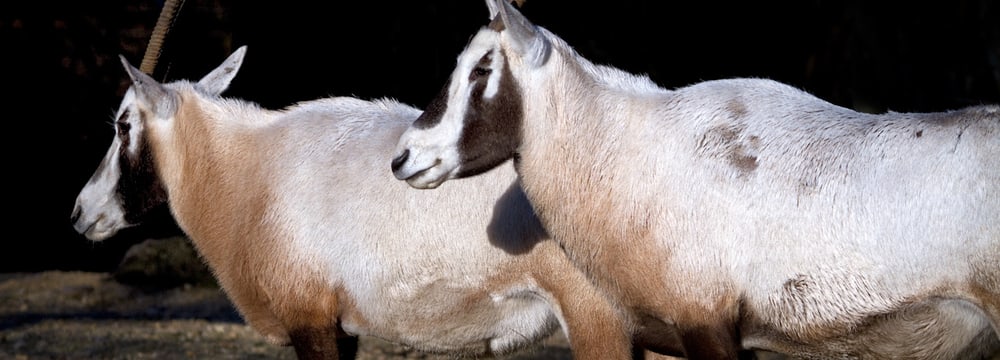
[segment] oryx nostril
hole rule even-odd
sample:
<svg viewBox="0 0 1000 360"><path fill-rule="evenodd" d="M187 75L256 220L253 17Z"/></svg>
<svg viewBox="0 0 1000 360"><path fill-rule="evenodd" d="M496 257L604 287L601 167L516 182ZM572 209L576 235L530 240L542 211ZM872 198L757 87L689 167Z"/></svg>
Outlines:
<svg viewBox="0 0 1000 360"><path fill-rule="evenodd" d="M71 214L71 215L70 219L72 223L76 223L78 220L80 216L81 212L79 205L75 205Z"/></svg>
<svg viewBox="0 0 1000 360"><path fill-rule="evenodd" d="M406 149L398 156L392 160L391 167L393 172L397 171L407 160L409 155L409 151L410 150Z"/></svg>

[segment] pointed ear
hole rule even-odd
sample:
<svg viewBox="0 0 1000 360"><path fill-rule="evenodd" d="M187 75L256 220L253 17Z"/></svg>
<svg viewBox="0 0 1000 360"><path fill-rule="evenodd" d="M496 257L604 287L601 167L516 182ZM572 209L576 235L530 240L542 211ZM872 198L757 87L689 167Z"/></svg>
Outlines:
<svg viewBox="0 0 1000 360"><path fill-rule="evenodd" d="M489 9L490 16L490 20L493 20L496 16L498 14L500 5L499 2L505 1L515 3L520 7L523 7L525 0L486 0L486 3Z"/></svg>
<svg viewBox="0 0 1000 360"><path fill-rule="evenodd" d="M212 71L196 83L200 88L209 93L215 95L219 95L228 88L232 80L240 68L243 61L247 46L245 45L240 47L229 56L225 61Z"/></svg>
<svg viewBox="0 0 1000 360"><path fill-rule="evenodd" d="M118 55L126 71L132 82L132 87L138 100L143 103L160 118L167 118L171 116L174 110L174 104L173 97L166 88L150 76L131 65L123 55Z"/></svg>
<svg viewBox="0 0 1000 360"><path fill-rule="evenodd" d="M544 65L548 60L551 50L550 44L543 34L507 0L488 0L493 1L491 7L491 11L495 9L498 13L503 24L504 32L509 40L512 47L526 64L535 67Z"/></svg>
<svg viewBox="0 0 1000 360"><path fill-rule="evenodd" d="M494 20L499 11L499 6L503 6L497 2L504 1L506 0L485 0L486 4L488 7L490 16L490 20Z"/></svg>

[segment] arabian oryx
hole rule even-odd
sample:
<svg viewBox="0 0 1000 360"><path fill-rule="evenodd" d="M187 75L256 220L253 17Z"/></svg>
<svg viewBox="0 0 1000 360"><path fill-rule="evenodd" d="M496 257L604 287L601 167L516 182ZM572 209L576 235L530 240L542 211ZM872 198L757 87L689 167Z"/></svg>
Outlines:
<svg viewBox="0 0 1000 360"><path fill-rule="evenodd" d="M552 238L625 316L630 328L674 329L689 359L730 359L746 354L744 350L768 350L800 358L919 359L977 358L998 353L1000 340L1000 106L983 105L942 112L867 114L836 106L790 86L770 80L743 78L703 82L676 89L664 89L645 77L589 62L553 33L528 21L515 7L502 0L487 0L493 20L475 34L457 59L457 66L439 96L400 138L391 166L395 176L416 188L449 190L445 180L474 177L512 158L528 199ZM439 205L426 203L429 212Z"/></svg>
<svg viewBox="0 0 1000 360"><path fill-rule="evenodd" d="M367 101L346 97L334 97L299 103L283 110L266 110L251 102L221 97L242 64L246 47L242 47L197 83L184 80L162 84L121 60L132 81L113 122L116 135L102 163L79 194L72 217L77 231L96 242L110 237L123 228L138 224L147 210L165 202L182 230L187 234L225 292L247 323L274 344L292 345L300 358L353 358L359 335L373 336L428 352L466 356L507 353L535 344L561 327L566 330L574 356L579 359L629 358L632 345L620 316L572 264L541 227L517 182L514 167L507 165L439 192L417 192L384 171L399 136L422 111L390 99Z"/></svg>

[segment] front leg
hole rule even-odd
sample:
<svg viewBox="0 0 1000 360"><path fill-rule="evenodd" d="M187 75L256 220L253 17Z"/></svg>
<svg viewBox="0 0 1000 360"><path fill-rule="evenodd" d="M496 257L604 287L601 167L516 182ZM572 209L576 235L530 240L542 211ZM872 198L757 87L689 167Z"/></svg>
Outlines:
<svg viewBox="0 0 1000 360"><path fill-rule="evenodd" d="M565 325L563 331L568 339L574 360L585 360L632 359L635 355L632 351L632 336L623 319L607 300L588 283L578 271L568 265L563 257L563 262L554 268L562 271L550 271L544 274L537 274L536 279L551 293L553 302L558 306Z"/></svg>
<svg viewBox="0 0 1000 360"><path fill-rule="evenodd" d="M343 335L338 336L339 331L331 328L300 328L290 332L291 345L294 347L296 355L299 360L355 360L358 350L358 337Z"/></svg>
<svg viewBox="0 0 1000 360"><path fill-rule="evenodd" d="M337 348L339 355L340 359L345 360L352 360L356 359L358 353L359 347L359 338L356 336L346 336L342 337L337 337Z"/></svg>
<svg viewBox="0 0 1000 360"><path fill-rule="evenodd" d="M632 342L628 333L623 326L615 325L616 319L600 319L593 317L587 319L571 318L567 315L566 322L568 329L564 330L568 338L574 359L582 360L613 359L628 359L633 358L632 347Z"/></svg>
<svg viewBox="0 0 1000 360"><path fill-rule="evenodd" d="M678 325L686 357L690 360L719 360L752 359L755 355L751 352L740 351L735 324L724 322L702 324L695 326Z"/></svg>
<svg viewBox="0 0 1000 360"><path fill-rule="evenodd" d="M684 356L684 351L683 346L676 328L654 317L646 315L635 315L634 343L636 348L636 360L644 358L648 360L657 359L676 359ZM638 353L644 350L644 354Z"/></svg>

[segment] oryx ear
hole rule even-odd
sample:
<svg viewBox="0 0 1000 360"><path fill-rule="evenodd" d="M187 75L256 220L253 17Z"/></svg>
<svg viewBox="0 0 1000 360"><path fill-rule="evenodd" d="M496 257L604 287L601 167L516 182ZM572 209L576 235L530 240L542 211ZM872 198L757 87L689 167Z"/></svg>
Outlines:
<svg viewBox="0 0 1000 360"><path fill-rule="evenodd" d="M513 48L526 64L537 67L545 64L551 52L550 44L543 34L507 0L487 0L492 13L494 9L500 16L501 28L509 39L511 48ZM494 23L490 26L497 26L494 13Z"/></svg>
<svg viewBox="0 0 1000 360"><path fill-rule="evenodd" d="M221 64L198 81L197 85L209 94L218 95L227 89L240 68L243 61L247 46L245 45L240 47L235 51Z"/></svg>
<svg viewBox="0 0 1000 360"><path fill-rule="evenodd" d="M490 0L486 0L486 3L489 9L490 15L490 20L493 20L496 16L499 10L500 5L497 1L502 2L504 0L496 0L498 1ZM516 3L519 7L523 7L525 0L508 0L506 1Z"/></svg>
<svg viewBox="0 0 1000 360"><path fill-rule="evenodd" d="M485 0L485 2L489 10L490 15L489 19L492 20L495 18L499 11L497 7L497 4L495 0Z"/></svg>
<svg viewBox="0 0 1000 360"><path fill-rule="evenodd" d="M137 68L131 65L123 55L118 55L126 71L132 82L132 87L138 100L151 110L159 118L167 118L171 116L174 111L175 106L173 97L166 88L150 76Z"/></svg>

